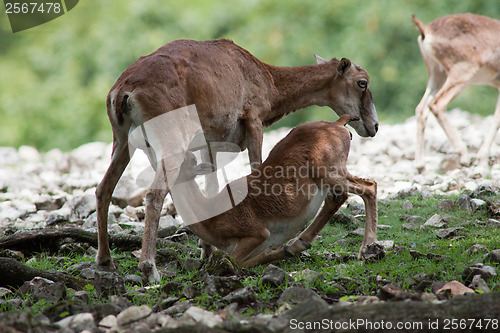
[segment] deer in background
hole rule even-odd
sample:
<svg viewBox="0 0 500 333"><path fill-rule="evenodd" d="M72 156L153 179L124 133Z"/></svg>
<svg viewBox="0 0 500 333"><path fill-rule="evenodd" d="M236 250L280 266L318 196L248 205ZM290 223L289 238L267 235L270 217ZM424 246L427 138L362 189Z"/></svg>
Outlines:
<svg viewBox="0 0 500 333"><path fill-rule="evenodd" d="M272 149L267 159L250 175L227 185L234 190L241 186L248 186L248 194L243 201L232 209L200 222L195 215L202 215L226 200L226 195L207 198L201 192L194 180L195 176L212 169L210 165L197 164L196 158L192 152L188 151L177 180L182 184L182 188L175 187L171 193L177 211L189 227L202 241L203 253L208 256L214 246L232 255L237 262L246 267L269 263L295 255L309 248L315 238L348 197L348 193L353 193L362 197L366 208L366 225L364 237L359 254L359 258L366 246L376 241L377 214L376 185L374 181L363 179L353 176L347 171L346 164L350 147L350 132L342 126L348 122L359 118L349 115L344 115L335 122L309 122L296 127ZM314 221L297 237L292 240L315 215ZM316 214L324 202L323 208L316 217Z"/></svg>
<svg viewBox="0 0 500 333"><path fill-rule="evenodd" d="M147 56L141 57L124 71L111 89L107 97L107 113L113 129L113 151L110 165L96 191L98 227L98 252L96 260L99 266L113 266L108 240L107 224L108 210L114 188L130 160L129 143L129 132L174 110L192 105L196 107L206 142L225 142L236 144L242 150L247 149L253 171L261 164L263 128L272 124L291 112L313 105L328 106L339 115L350 114L360 118L350 124L360 136L371 137L376 134L378 127L377 115L369 88L369 77L364 69L345 58L328 60L318 57L316 65L293 67L280 67L264 64L246 50L226 39L211 41L180 40L169 43ZM153 151L147 141L145 150L156 173L150 189L146 194L145 227L139 267L148 281L152 283L160 279L155 263L155 252L158 223L164 199L186 155L169 156L166 152L169 146L176 146L186 152L194 134L182 126L182 122L157 124L173 134L171 140L157 140L157 149ZM204 161L215 161L215 151L202 155ZM167 181L164 176L165 169L173 176Z"/></svg>
<svg viewBox="0 0 500 333"><path fill-rule="evenodd" d="M428 72L428 81L424 96L416 108L417 128L416 153L416 166L421 173L424 169L424 131L429 110L433 113L459 155L461 164L469 165L470 161L465 144L449 121L446 112L447 105L465 89L470 84L490 85L500 90L500 21L483 16L468 13L445 16L436 19L427 25L424 24L413 15L411 19L419 31L418 43ZM491 126L477 154L478 163L481 168L487 168L490 148L500 125L500 98L499 96Z"/></svg>

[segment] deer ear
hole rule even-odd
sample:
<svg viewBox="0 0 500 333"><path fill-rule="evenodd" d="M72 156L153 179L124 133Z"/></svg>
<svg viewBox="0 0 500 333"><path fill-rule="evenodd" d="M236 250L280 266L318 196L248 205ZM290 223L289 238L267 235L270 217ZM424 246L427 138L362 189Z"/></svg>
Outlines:
<svg viewBox="0 0 500 333"><path fill-rule="evenodd" d="M210 173L214 171L214 167L213 165L209 163L203 162L193 167L192 172L195 175L204 175Z"/></svg>
<svg viewBox="0 0 500 333"><path fill-rule="evenodd" d="M315 55L316 63L319 64L327 63L329 61L316 54Z"/></svg>
<svg viewBox="0 0 500 333"><path fill-rule="evenodd" d="M351 62L350 60L346 58L342 58L337 68L338 73L342 75L349 71L351 66Z"/></svg>

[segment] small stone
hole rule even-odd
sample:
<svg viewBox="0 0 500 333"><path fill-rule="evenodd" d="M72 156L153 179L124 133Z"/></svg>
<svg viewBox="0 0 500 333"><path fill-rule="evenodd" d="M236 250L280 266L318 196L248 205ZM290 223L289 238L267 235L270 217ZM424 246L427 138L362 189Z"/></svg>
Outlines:
<svg viewBox="0 0 500 333"><path fill-rule="evenodd" d="M271 264L269 264L263 272L261 280L261 283L264 285L268 284L272 287L277 287L285 285L287 283L293 282L294 280L290 275L283 270Z"/></svg>
<svg viewBox="0 0 500 333"><path fill-rule="evenodd" d="M434 214L432 217L427 220L424 224L424 226L429 227L441 228L446 226L447 224L442 217L438 214Z"/></svg>
<svg viewBox="0 0 500 333"><path fill-rule="evenodd" d="M458 232L459 231L463 229L462 227L453 227L455 228L450 228L439 230L437 233L437 237L440 239L444 239L449 238L455 236Z"/></svg>
<svg viewBox="0 0 500 333"><path fill-rule="evenodd" d="M425 220L423 217L415 215L409 215L403 214L399 216L400 221L402 221L414 224L421 224L425 222Z"/></svg>
<svg viewBox="0 0 500 333"><path fill-rule="evenodd" d="M364 236L365 232L365 228L358 228L348 233L347 236L351 237Z"/></svg>
<svg viewBox="0 0 500 333"><path fill-rule="evenodd" d="M402 209L406 210L407 211L411 210L412 208L413 210L413 204L408 200L406 200L402 205Z"/></svg>
<svg viewBox="0 0 500 333"><path fill-rule="evenodd" d="M202 289L202 293L203 292L212 296L217 295L225 296L234 291L243 288L244 286L238 277L234 276L216 276L206 275L203 280L204 284Z"/></svg>
<svg viewBox="0 0 500 333"><path fill-rule="evenodd" d="M468 212L472 211L472 207L471 200L470 196L466 194L462 194L457 200L457 204L459 208Z"/></svg>
<svg viewBox="0 0 500 333"><path fill-rule="evenodd" d="M35 301L42 300L42 299L48 302L56 302L64 298L66 294L66 288L63 282L56 282L40 277L36 277L31 280L26 282L18 289L21 294L29 294Z"/></svg>
<svg viewBox="0 0 500 333"><path fill-rule="evenodd" d="M377 244L382 246L386 251L390 250L394 248L394 241L390 240L382 240L380 241L376 241Z"/></svg>
<svg viewBox="0 0 500 333"><path fill-rule="evenodd" d="M437 206L440 211L447 212L453 210L454 206L454 202L452 200L448 199L443 199L445 200L440 201Z"/></svg>
<svg viewBox="0 0 500 333"><path fill-rule="evenodd" d="M471 199L471 206L473 210L476 210L481 208L486 207L486 202L484 200L478 199Z"/></svg>
<svg viewBox="0 0 500 333"><path fill-rule="evenodd" d="M118 273L114 272L99 271L97 270L94 274L95 284L95 289L97 294L105 298L111 295L123 295L126 291L125 284L123 279Z"/></svg>
<svg viewBox="0 0 500 333"><path fill-rule="evenodd" d="M485 260L494 263L500 263L500 249L497 249L492 251L485 256Z"/></svg>
<svg viewBox="0 0 500 333"><path fill-rule="evenodd" d="M324 282L324 275L322 274L309 269L304 269L296 274L295 276L295 280L307 282L305 283L310 286L315 286L320 284Z"/></svg>
<svg viewBox="0 0 500 333"><path fill-rule="evenodd" d="M184 313L182 317L184 319L190 319L194 320L198 324L200 324L209 328L213 328L217 326L222 324L223 321L221 317L209 311L200 308L196 306L192 306L187 309Z"/></svg>
<svg viewBox="0 0 500 333"><path fill-rule="evenodd" d="M79 332L86 331L93 332L97 330L92 313L80 313L75 315L67 317L55 323L55 324L63 329L65 328L69 328L75 332Z"/></svg>
<svg viewBox="0 0 500 333"><path fill-rule="evenodd" d="M496 270L494 267L485 265L481 263L477 263L465 269L462 275L462 279L464 280L466 284L471 284L472 280L475 275L480 275L484 280L488 280L496 276Z"/></svg>
<svg viewBox="0 0 500 333"><path fill-rule="evenodd" d="M475 291L472 289L467 287L461 283L455 280L454 280L447 283L435 293L440 299L445 299L452 298L459 295L471 294L475 294Z"/></svg>
<svg viewBox="0 0 500 333"><path fill-rule="evenodd" d="M114 315L109 315L105 317L99 322L98 326L103 328L108 329L119 326L118 325L118 322L116 316Z"/></svg>
<svg viewBox="0 0 500 333"><path fill-rule="evenodd" d="M377 261L383 259L385 256L385 252L383 246L377 243L371 243L364 248L361 255L364 260L369 261Z"/></svg>
<svg viewBox="0 0 500 333"><path fill-rule="evenodd" d="M118 314L117 319L118 326L122 327L126 326L143 319L151 315L152 311L150 307L146 305L140 306L133 306L128 308L124 310Z"/></svg>
<svg viewBox="0 0 500 333"><path fill-rule="evenodd" d="M348 227L354 227L358 225L359 221L352 215L348 214L344 212L338 212L330 219L329 223L332 224L339 224Z"/></svg>
<svg viewBox="0 0 500 333"><path fill-rule="evenodd" d="M244 289L237 290L233 292L232 292L223 298L223 300L225 300L229 302L230 303L236 303L240 305L249 305L252 303L256 302L256 296L254 292L249 288L242 288Z"/></svg>
<svg viewBox="0 0 500 333"><path fill-rule="evenodd" d="M326 303L321 297L312 290L308 288L300 287L294 287L296 286L288 288L283 292L278 300L278 304L281 305L288 303L292 305L296 305L301 303L312 298L313 298L319 301L320 300Z"/></svg>
<svg viewBox="0 0 500 333"><path fill-rule="evenodd" d="M463 255L464 254L465 254L469 256L474 255L478 253L483 253L488 252L489 248L482 244L473 244L468 250L464 251Z"/></svg>
<svg viewBox="0 0 500 333"><path fill-rule="evenodd" d="M239 267L236 261L231 256L224 252L220 250L215 250L210 256L205 264L201 270L210 275L221 276L229 276L238 274L239 270Z"/></svg>
<svg viewBox="0 0 500 333"><path fill-rule="evenodd" d="M495 195L500 192L498 187L497 187L481 184L483 185L478 185L473 191L471 194L471 197L476 198L483 196L491 196Z"/></svg>
<svg viewBox="0 0 500 333"><path fill-rule="evenodd" d="M480 275L475 275L472 280L471 285L470 283L469 287L475 290L479 290L486 293L491 291L487 284L484 280Z"/></svg>
<svg viewBox="0 0 500 333"><path fill-rule="evenodd" d="M405 291L394 283L389 283L379 288L379 298L382 300L395 300L414 299L418 299L418 294Z"/></svg>

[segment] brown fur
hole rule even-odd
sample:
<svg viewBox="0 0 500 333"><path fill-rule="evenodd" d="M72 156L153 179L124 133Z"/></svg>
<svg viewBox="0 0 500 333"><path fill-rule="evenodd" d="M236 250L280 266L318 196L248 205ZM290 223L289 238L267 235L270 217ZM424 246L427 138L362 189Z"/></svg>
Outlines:
<svg viewBox="0 0 500 333"><path fill-rule="evenodd" d="M427 117L429 110L434 114L459 155L462 164L469 164L470 160L467 153L467 148L456 131L451 125L446 115L447 105L455 98L470 84L481 84L493 86L500 91L500 29L500 21L483 16L468 13L443 16L426 25L412 16L412 20L421 34L418 38L418 43L428 71L429 79L425 94L416 109L417 123L417 138L416 159L417 167L421 172L424 168L424 141L423 136ZM500 124L500 97L495 112L493 123L478 153L478 163L482 168L487 166L489 150Z"/></svg>
<svg viewBox="0 0 500 333"><path fill-rule="evenodd" d="M202 42L187 40L173 41L149 55L140 58L124 71L112 88L107 99L107 112L112 125L114 142L112 161L96 192L99 236L99 246L97 261L100 265L112 265L107 238L107 214L112 192L130 159L128 155L128 133L130 128L182 107L195 104L207 142L229 142L238 145L241 150L248 148L250 161L254 171L261 162L263 127L272 124L288 113L312 105L322 105L332 107L339 115L348 114L359 116L360 120L351 124L361 136L374 136L379 126L370 91L368 87L369 77L365 70L346 59L326 61L316 65L296 67L278 67L265 64L231 41L222 39ZM154 248L159 216L164 198L170 190L159 172L156 176L153 187L146 195L146 213L144 238L140 266L150 282L159 279L154 263ZM170 160L165 156L159 156L162 162L169 163L167 170L177 169L182 161ZM180 142L173 140L161 144L187 146L188 142ZM361 87L361 83L366 83L366 87Z"/></svg>
<svg viewBox="0 0 500 333"><path fill-rule="evenodd" d="M361 195L366 204L367 216L367 225L365 237L361 249L376 240L376 182L353 177L347 170L346 163L350 146L350 134L343 126L349 121L353 120L353 116L343 116L336 122L311 122L296 127L272 149L268 157L259 168L245 179L248 186L248 196L234 208L212 218L190 225L191 229L205 242L229 252L243 265L250 266L266 263L285 258L288 252L295 254L305 249L304 244L310 244L326 223L347 198L347 192ZM197 204L197 209L209 209L226 200L225 192L218 197L207 198L201 194L195 182L191 180L189 192L180 197L174 197L175 207L190 207ZM328 193L325 202L325 208L312 224L293 241L293 245L281 247L284 243L298 234L309 221L310 217L302 215L309 207L315 195L315 190L303 192L303 188L327 188ZM197 162L188 158L184 163L182 170L189 172ZM313 215L315 215L321 202L317 202ZM179 178L183 181L190 181L182 174ZM290 170L288 174L283 174L282 170ZM274 231L280 223L279 231ZM205 245L205 250L209 252L209 247ZM280 233L287 233L284 238ZM272 238L279 238L276 242Z"/></svg>

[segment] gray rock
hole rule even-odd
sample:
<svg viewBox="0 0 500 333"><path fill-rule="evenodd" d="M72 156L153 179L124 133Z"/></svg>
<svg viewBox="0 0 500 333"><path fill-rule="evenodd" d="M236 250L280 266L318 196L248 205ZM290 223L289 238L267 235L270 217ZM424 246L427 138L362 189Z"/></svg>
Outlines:
<svg viewBox="0 0 500 333"><path fill-rule="evenodd" d="M480 253L484 253L489 251L488 247L482 244L473 244L470 248L463 252L465 253L462 254L465 254L469 256L474 255Z"/></svg>
<svg viewBox="0 0 500 333"><path fill-rule="evenodd" d="M243 288L244 286L238 277L234 276L216 276L206 275L203 280L204 284L202 288L202 292L206 293L212 296L217 295L225 296L234 291Z"/></svg>
<svg viewBox="0 0 500 333"><path fill-rule="evenodd" d="M309 286L313 286L313 287L323 283L325 278L323 274L317 272L309 269L305 269L295 274L295 279L298 281L303 281Z"/></svg>
<svg viewBox="0 0 500 333"><path fill-rule="evenodd" d="M97 329L92 313L80 313L75 315L67 317L55 323L58 326L63 329L68 328L76 332L80 332L84 331L95 332Z"/></svg>
<svg viewBox="0 0 500 333"><path fill-rule="evenodd" d="M452 200L448 199L443 199L445 200L440 201L437 206L440 211L447 212L453 210L455 204Z"/></svg>
<svg viewBox="0 0 500 333"><path fill-rule="evenodd" d="M407 211L411 210L412 208L413 210L413 205L409 200L405 200L402 206L402 210L403 209Z"/></svg>
<svg viewBox="0 0 500 333"><path fill-rule="evenodd" d="M471 206L473 210L481 209L482 208L487 206L485 205L487 205L485 201L481 199L471 199Z"/></svg>
<svg viewBox="0 0 500 333"><path fill-rule="evenodd" d="M472 280L471 285L470 283L469 287L475 290L479 290L486 293L491 291L487 284L484 280L480 275L475 275Z"/></svg>
<svg viewBox="0 0 500 333"><path fill-rule="evenodd" d="M281 295L278 300L278 304L281 305L287 303L293 306L301 303L312 298L316 299L317 301L321 302L321 301L326 303L321 297L312 290L308 288L300 287L293 286L286 289Z"/></svg>
<svg viewBox="0 0 500 333"><path fill-rule="evenodd" d="M369 261L377 261L383 259L385 256L385 251L383 246L377 243L371 243L364 248L361 255L364 260Z"/></svg>
<svg viewBox="0 0 500 333"><path fill-rule="evenodd" d="M240 305L249 305L255 302L256 302L256 296L254 292L253 292L251 288L243 288L232 292L222 299L230 303L236 303Z"/></svg>
<svg viewBox="0 0 500 333"><path fill-rule="evenodd" d="M116 318L117 320L118 326L122 327L126 327L126 326L139 321L146 318L152 314L152 309L146 305L140 306L132 306L120 312Z"/></svg>
<svg viewBox="0 0 500 333"><path fill-rule="evenodd" d="M209 257L207 262L202 266L202 271L210 275L221 276L230 276L238 274L240 269L237 263L231 256L224 252L220 250L215 250Z"/></svg>
<svg viewBox="0 0 500 333"><path fill-rule="evenodd" d="M223 321L221 317L209 311L200 308L196 306L189 307L184 313L182 317L184 319L193 319L196 324L204 326L209 328L213 328L217 326L222 324Z"/></svg>
<svg viewBox="0 0 500 333"><path fill-rule="evenodd" d="M88 303L90 299L88 293L85 291L76 291L74 294L73 299L79 301L86 304Z"/></svg>
<svg viewBox="0 0 500 333"><path fill-rule="evenodd" d="M452 228L448 228L440 230L437 233L437 237L440 239L444 239L456 236L458 232L465 228L459 227L454 227Z"/></svg>
<svg viewBox="0 0 500 333"><path fill-rule="evenodd" d="M479 275L486 281L496 276L497 275L496 270L494 267L485 265L481 263L477 263L465 269L462 275L462 279L464 280L466 284L471 284L472 280L475 275Z"/></svg>
<svg viewBox="0 0 500 333"><path fill-rule="evenodd" d="M56 302L64 298L66 294L66 288L63 282L56 282L40 277L36 277L31 280L26 282L18 289L21 294L28 294L36 301L40 300L44 300L48 302Z"/></svg>
<svg viewBox="0 0 500 333"><path fill-rule="evenodd" d="M10 296L14 294L12 291L6 288L2 287L0 287L0 298L6 298L6 296Z"/></svg>
<svg viewBox="0 0 500 333"><path fill-rule="evenodd" d="M75 221L84 220L92 213L96 210L96 197L93 195L85 195L81 196L77 196L67 202L68 205L71 211L70 221Z"/></svg>
<svg viewBox="0 0 500 333"><path fill-rule="evenodd" d="M113 272L109 272L96 270L94 275L95 283L95 287L96 293L102 297L106 298L111 295L123 295L126 291L124 281L122 277L117 273Z"/></svg>
<svg viewBox="0 0 500 333"><path fill-rule="evenodd" d="M347 236L351 237L364 236L365 232L365 228L358 228L348 233Z"/></svg>
<svg viewBox="0 0 500 333"><path fill-rule="evenodd" d="M415 215L409 215L403 214L399 216L400 221L408 222L409 223L419 225L417 224L421 224L425 222L425 220L423 217Z"/></svg>
<svg viewBox="0 0 500 333"><path fill-rule="evenodd" d="M5 220L10 221L16 221L17 219L26 217L28 214L36 212L36 206L32 203L21 200L13 200L11 201L6 201L0 202L0 221L4 222Z"/></svg>
<svg viewBox="0 0 500 333"><path fill-rule="evenodd" d="M133 285L142 285L143 281L142 277L138 275L133 274L129 274L124 277L124 281L125 283L129 283Z"/></svg>
<svg viewBox="0 0 500 333"><path fill-rule="evenodd" d="M470 196L466 194L462 194L457 200L457 206L461 209L470 212L472 211L472 207L471 198Z"/></svg>
<svg viewBox="0 0 500 333"><path fill-rule="evenodd" d="M434 214L432 217L427 220L424 224L424 226L429 227L441 228L446 226L447 224L443 218L438 214Z"/></svg>
<svg viewBox="0 0 500 333"><path fill-rule="evenodd" d="M485 260L494 263L500 263L500 249L497 249L492 251L485 256Z"/></svg>
<svg viewBox="0 0 500 333"><path fill-rule="evenodd" d="M347 228L356 227L359 223L359 222L353 215L340 211L339 211L330 219L329 223L334 224L339 224L344 226Z"/></svg>
<svg viewBox="0 0 500 333"><path fill-rule="evenodd" d="M476 187L471 194L471 197L476 198L484 196L492 196L498 194L500 191L499 187L483 184L481 184Z"/></svg>
<svg viewBox="0 0 500 333"><path fill-rule="evenodd" d="M288 283L295 281L289 274L280 268L271 264L269 264L263 272L261 280L261 285L268 285L272 287L276 287L283 286Z"/></svg>

